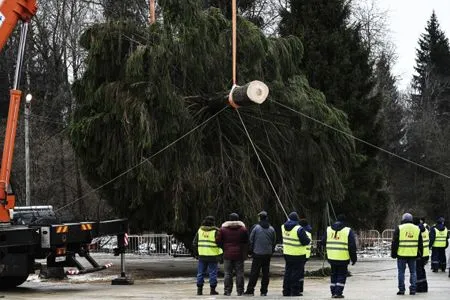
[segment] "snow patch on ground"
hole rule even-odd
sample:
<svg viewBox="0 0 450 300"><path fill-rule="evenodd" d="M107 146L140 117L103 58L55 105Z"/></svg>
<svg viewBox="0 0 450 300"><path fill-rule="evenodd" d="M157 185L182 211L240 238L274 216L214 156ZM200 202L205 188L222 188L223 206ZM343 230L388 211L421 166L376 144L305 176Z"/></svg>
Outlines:
<svg viewBox="0 0 450 300"><path fill-rule="evenodd" d="M69 275L67 279L60 280L54 279L44 279L40 278L38 274L33 274L28 277L27 282L35 282L33 283L46 282L59 283L64 284L69 283L73 284L77 283L100 282L110 281L118 277L116 276L118 275L109 275L90 273L92 274L85 274L70 276Z"/></svg>

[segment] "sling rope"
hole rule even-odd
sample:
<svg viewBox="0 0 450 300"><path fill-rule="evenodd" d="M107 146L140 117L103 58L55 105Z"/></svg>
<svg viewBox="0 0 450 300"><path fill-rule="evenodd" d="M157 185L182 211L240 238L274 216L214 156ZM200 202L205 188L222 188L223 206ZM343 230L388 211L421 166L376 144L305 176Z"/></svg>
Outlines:
<svg viewBox="0 0 450 300"><path fill-rule="evenodd" d="M236 109L236 111L242 124L246 134L255 153L267 179L276 197L278 202L287 218L288 218L288 214L283 205L272 182L261 159L256 148L252 139L242 118L239 112L240 111Z"/></svg>
<svg viewBox="0 0 450 300"><path fill-rule="evenodd" d="M241 116L238 109L239 108L232 99L232 93L234 89L237 85L237 9L236 0L232 0L232 80L233 86L230 92L229 99L230 105L234 108L237 113L242 124L246 134L262 168L279 204L285 215L288 219L288 215L271 180L261 159L257 150Z"/></svg>
<svg viewBox="0 0 450 300"><path fill-rule="evenodd" d="M232 80L233 86L235 86L237 81L236 77L237 77L236 73L237 65L237 9L236 0L232 0Z"/></svg>
<svg viewBox="0 0 450 300"><path fill-rule="evenodd" d="M227 105L213 115L181 136L161 149L150 156L146 158L139 163L130 168L103 184L70 202L54 211L55 213L74 204L83 199L89 195L97 191L115 181L148 161L161 153L174 145L178 142L194 132L195 131L206 124L225 110L229 107Z"/></svg>
<svg viewBox="0 0 450 300"><path fill-rule="evenodd" d="M355 140L374 148L404 161L433 173L448 179L450 179L450 176L448 175L433 169L411 160L401 156L383 148L382 148L355 136L349 133L334 127L312 117L274 100L271 100L271 102L276 104L298 114L310 120L320 124L328 128L347 136Z"/></svg>

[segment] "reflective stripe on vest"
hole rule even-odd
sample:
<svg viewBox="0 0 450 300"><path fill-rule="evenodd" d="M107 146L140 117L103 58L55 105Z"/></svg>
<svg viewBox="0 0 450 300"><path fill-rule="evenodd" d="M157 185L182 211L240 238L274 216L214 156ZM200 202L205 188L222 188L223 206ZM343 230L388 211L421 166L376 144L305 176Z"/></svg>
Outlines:
<svg viewBox="0 0 450 300"><path fill-rule="evenodd" d="M399 225L399 243L397 253L398 256L407 257L416 257L418 253L418 245L420 230L418 226L411 223L407 223Z"/></svg>
<svg viewBox="0 0 450 300"><path fill-rule="evenodd" d="M441 248L445 248L447 240L448 233L448 229L446 228L442 231L440 231L435 228L435 238L434 242L432 246L434 247Z"/></svg>
<svg viewBox="0 0 450 300"><path fill-rule="evenodd" d="M350 231L350 227L345 227L341 230L337 231L333 230L330 226L327 229L327 238L326 247L327 255L328 259L335 260L344 261L350 259L348 248L348 239Z"/></svg>
<svg viewBox="0 0 450 300"><path fill-rule="evenodd" d="M298 256L306 255L306 247L301 244L299 240L298 231L301 227L300 225L297 225L289 231L286 230L284 225L282 225L283 249L283 254L287 255Z"/></svg>
<svg viewBox="0 0 450 300"><path fill-rule="evenodd" d="M216 231L215 229L208 231L202 230L201 227L198 231L198 252L199 256L217 256L221 254L222 253L222 249L217 246L215 239Z"/></svg>
<svg viewBox="0 0 450 300"><path fill-rule="evenodd" d="M430 255L429 242L429 232L425 227L425 231L420 234L422 234L423 244L423 257L428 257Z"/></svg>
<svg viewBox="0 0 450 300"><path fill-rule="evenodd" d="M306 258L310 258L311 254L312 237L312 234L309 232L305 230L306 234L310 240L310 242L306 247Z"/></svg>

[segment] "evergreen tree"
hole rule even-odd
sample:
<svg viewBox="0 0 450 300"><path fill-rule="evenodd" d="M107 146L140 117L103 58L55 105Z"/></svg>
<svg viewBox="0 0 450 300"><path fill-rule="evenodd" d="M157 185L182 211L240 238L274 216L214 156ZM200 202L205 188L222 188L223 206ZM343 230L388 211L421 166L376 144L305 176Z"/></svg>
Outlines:
<svg viewBox="0 0 450 300"><path fill-rule="evenodd" d="M416 90L410 97L411 107L410 119L407 129L407 136L404 153L412 160L446 175L450 172L450 167L447 163L450 144L448 143L450 124L450 52L448 39L440 28L435 12L433 12L424 32L419 40L419 47L417 51L416 65L415 69L417 73L413 78L412 85ZM438 214L450 211L448 179L444 177L416 167L410 166L406 177L411 182L415 182L414 187L408 191L410 198L415 200L416 205L422 207L424 203L428 203L423 212L434 218Z"/></svg>
<svg viewBox="0 0 450 300"><path fill-rule="evenodd" d="M308 79L312 87L319 89L325 94L327 102L344 111L348 116L351 128L355 136L377 145L382 143L380 132L381 126L377 118L382 100L379 94L374 93L373 67L369 62L369 51L363 45L358 28L349 27L350 6L347 0L290 0L290 11L281 11L282 19L280 26L280 35L285 36L294 35L300 37L304 45L304 57L302 65ZM386 194L380 191L384 180L376 157L379 151L364 144L357 144L357 154L354 161L351 179L346 183L347 195L345 204L345 209L355 222L362 226L382 226L382 219L385 214ZM366 218L364 213L370 213L370 219Z"/></svg>
<svg viewBox="0 0 450 300"><path fill-rule="evenodd" d="M187 242L206 214L213 214L221 221L232 211L238 211L246 221L250 221L258 210L271 208L274 222L282 222L285 218L250 145L235 110L228 109L189 136L152 159L146 159L223 108L223 99L231 87L230 22L217 7L204 10L203 0L160 0L163 22L147 28L128 22L112 22L93 26L82 36L81 43L88 51L86 71L74 88L78 102L71 126L71 140L92 185L96 186L114 180L100 190L114 208L123 215L129 216L135 228L172 231L183 236ZM343 130L349 132L348 124L343 111L327 106L322 93L309 87L300 68L303 47L299 39L294 37L270 39L265 37L257 27L243 18L238 19L238 80L240 84L259 78L270 86L270 99L260 106L243 108L239 110L283 203L287 210L297 209L302 213L313 212L320 215L324 203L333 200L342 201L344 196L342 181L346 176L354 145L350 138L329 130L273 103L277 101ZM117 179L126 169L131 171Z"/></svg>
<svg viewBox="0 0 450 300"><path fill-rule="evenodd" d="M148 13L149 9L148 4L148 0L100 0L104 10L104 17L108 20L123 20L127 19L130 20L134 20L142 22L146 22L148 19Z"/></svg>
<svg viewBox="0 0 450 300"><path fill-rule="evenodd" d="M380 111L378 113L378 117L382 125L381 138L383 142L380 146L394 153L400 154L401 151L400 142L404 134L403 130L403 124L402 120L405 114L401 104L401 97L396 85L396 80L392 73L392 67L389 61L389 56L384 53L381 53L380 57L376 64L374 75L376 82L375 90L378 91L382 99L382 103Z"/></svg>
<svg viewBox="0 0 450 300"><path fill-rule="evenodd" d="M435 12L433 11L430 19L427 23L426 31L419 40L419 47L416 51L417 55L415 69L417 73L413 78L413 87L417 90L417 94L412 99L412 104L416 114L419 113L428 106L438 114L448 121L450 114L450 52L449 41L445 34L440 28Z"/></svg>

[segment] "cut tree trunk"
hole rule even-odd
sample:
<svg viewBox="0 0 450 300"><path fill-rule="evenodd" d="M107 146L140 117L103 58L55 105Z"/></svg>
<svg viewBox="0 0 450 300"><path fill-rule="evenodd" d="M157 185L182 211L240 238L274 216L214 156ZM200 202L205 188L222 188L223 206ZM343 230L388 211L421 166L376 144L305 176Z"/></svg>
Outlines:
<svg viewBox="0 0 450 300"><path fill-rule="evenodd" d="M269 90L268 86L264 83L260 81L255 80L248 83L243 86L236 86L231 92L228 100L231 106L237 108L241 106L245 106L257 104L261 104L265 101L269 94Z"/></svg>

